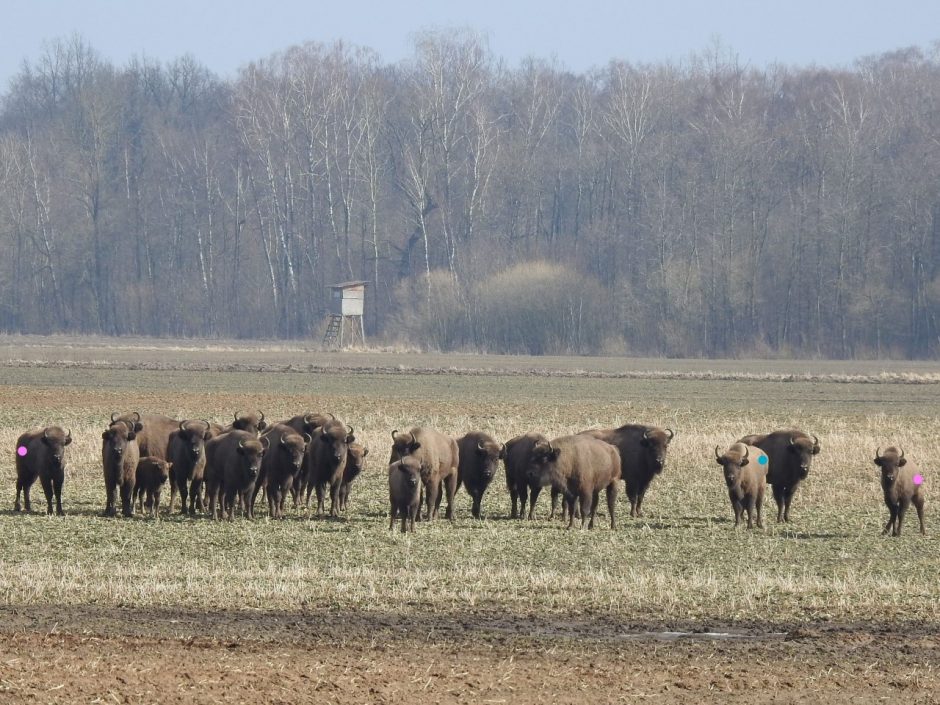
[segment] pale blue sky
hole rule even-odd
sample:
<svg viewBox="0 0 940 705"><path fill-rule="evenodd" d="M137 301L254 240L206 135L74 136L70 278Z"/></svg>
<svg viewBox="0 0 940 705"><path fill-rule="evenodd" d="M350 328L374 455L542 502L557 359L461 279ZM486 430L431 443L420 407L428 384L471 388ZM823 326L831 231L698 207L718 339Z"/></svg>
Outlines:
<svg viewBox="0 0 940 705"><path fill-rule="evenodd" d="M556 59L563 65L578 72L615 58L639 62L679 61L710 46L715 36L749 65L761 67L773 62L849 66L855 58L914 45L926 48L940 38L940 0L662 0L643 2L628 0L472 0L457 2L426 0L373 2L366 0L225 0L0 0L0 93L25 60L40 56L44 42L78 33L104 57L120 65L136 54L166 61L188 53L222 77L233 77L240 65L307 40L329 42L338 39L375 49L385 62L396 62L410 55L412 33L427 28L469 27L486 34L494 53L513 65L527 55Z"/></svg>

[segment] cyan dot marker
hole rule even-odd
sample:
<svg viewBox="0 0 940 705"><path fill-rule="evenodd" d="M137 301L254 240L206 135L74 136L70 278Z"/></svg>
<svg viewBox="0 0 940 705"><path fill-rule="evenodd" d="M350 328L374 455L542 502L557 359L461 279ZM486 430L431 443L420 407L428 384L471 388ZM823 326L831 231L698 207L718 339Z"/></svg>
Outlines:
<svg viewBox="0 0 940 705"><path fill-rule="evenodd" d="M766 455L761 455L758 459L758 463L761 465L765 465L768 463L768 459Z"/></svg>
<svg viewBox="0 0 940 705"><path fill-rule="evenodd" d="M918 486L922 484L924 480L923 476L919 474L915 474L913 478L913 483Z"/></svg>
<svg viewBox="0 0 940 705"><path fill-rule="evenodd" d="M20 457L24 457L26 456L28 451L26 447L21 445L17 448L17 452Z"/></svg>

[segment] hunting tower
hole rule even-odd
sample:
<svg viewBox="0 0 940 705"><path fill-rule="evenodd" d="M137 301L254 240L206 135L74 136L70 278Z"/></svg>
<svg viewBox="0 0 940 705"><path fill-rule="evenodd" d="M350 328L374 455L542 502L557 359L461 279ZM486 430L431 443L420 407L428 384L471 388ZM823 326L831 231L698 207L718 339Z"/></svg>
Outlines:
<svg viewBox="0 0 940 705"><path fill-rule="evenodd" d="M348 281L327 287L331 290L328 311L328 323L323 340L323 346L342 348L356 342L365 345L363 320L365 281Z"/></svg>

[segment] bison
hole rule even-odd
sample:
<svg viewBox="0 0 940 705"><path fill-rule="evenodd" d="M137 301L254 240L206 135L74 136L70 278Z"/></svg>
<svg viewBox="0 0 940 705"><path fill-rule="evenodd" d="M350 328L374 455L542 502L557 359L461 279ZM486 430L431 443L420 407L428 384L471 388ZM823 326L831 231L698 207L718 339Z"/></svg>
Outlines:
<svg viewBox="0 0 940 705"><path fill-rule="evenodd" d="M118 421L129 422L140 427L136 432L136 438L141 457L151 456L166 460L170 437L173 432L177 430L180 421L167 416L158 414L151 414L141 415L137 411L119 416L113 413L110 418L112 424Z"/></svg>
<svg viewBox="0 0 940 705"><path fill-rule="evenodd" d="M330 517L337 518L339 507L339 493L348 456L348 445L355 442L354 429L337 420L333 420L320 427L308 448L306 473L307 486L306 495L308 504L311 491L315 488L317 495L317 517L321 516L324 510L324 497L326 488L329 487L331 503L330 510Z"/></svg>
<svg viewBox="0 0 940 705"><path fill-rule="evenodd" d="M813 457L821 451L818 439L798 430L778 430L768 434L746 436L737 441L748 445L758 447L768 456L769 464L767 482L772 485L774 499L778 509L777 522L790 522L789 514L791 502L800 482L807 477Z"/></svg>
<svg viewBox="0 0 940 705"><path fill-rule="evenodd" d="M881 482L885 503L889 511L889 518L881 535L886 535L890 529L893 536L900 537L905 514L912 503L918 514L921 535L925 535L923 477L915 466L905 458L904 450L892 446L887 448L883 454L877 448L874 463L881 468Z"/></svg>
<svg viewBox="0 0 940 705"><path fill-rule="evenodd" d="M588 430L581 433L614 445L620 454L621 474L631 506L630 517L643 517L642 506L645 495L653 479L664 471L668 447L674 436L673 430L644 425L629 424L613 429Z"/></svg>
<svg viewBox="0 0 940 705"><path fill-rule="evenodd" d="M141 423L128 420L115 420L102 435L102 457L106 494L105 516L116 516L116 492L119 487L122 506L122 512L125 517L133 516L133 494L136 478L136 469L140 455L136 437Z"/></svg>
<svg viewBox="0 0 940 705"><path fill-rule="evenodd" d="M528 457L526 474L529 481L540 486L550 485L564 496L569 519L568 528L573 527L575 503L579 502L581 515L581 528L593 528L600 490L605 489L610 519L611 529L616 528L615 511L616 499L621 471L621 460L616 446L584 434L562 437L549 442L539 442L534 445Z"/></svg>
<svg viewBox="0 0 940 705"><path fill-rule="evenodd" d="M348 445L347 460L339 493L339 511L346 512L350 489L352 482L360 475L364 468L365 462L365 458L368 454L368 448L358 443L352 443Z"/></svg>
<svg viewBox="0 0 940 705"><path fill-rule="evenodd" d="M165 460L152 456L144 456L139 459L135 474L135 481L134 496L138 503L141 513L145 507L152 517L156 518L158 514L161 494L163 485L169 480L170 472L170 464Z"/></svg>
<svg viewBox="0 0 940 705"><path fill-rule="evenodd" d="M542 489L540 485L530 484L526 474L526 467L530 453L536 444L548 442L546 437L537 433L529 433L513 438L506 442L505 449L505 469L506 483L512 501L511 518L526 518L525 506L528 499L529 505L528 519L533 519L536 501ZM552 515L554 515L556 493L553 490L553 500ZM517 514L517 499L519 503L519 509Z"/></svg>
<svg viewBox="0 0 940 705"><path fill-rule="evenodd" d="M71 431L65 432L58 426L50 426L22 433L16 441L17 454L15 459L17 473L14 511L21 511L20 497L22 491L26 512L31 512L30 490L37 477L39 478L47 501L47 514L52 514L54 497L56 515L64 515L61 503L61 492L64 481L65 467L65 448L72 442Z"/></svg>
<svg viewBox="0 0 940 705"><path fill-rule="evenodd" d="M245 414L240 414L236 412L233 415L233 422L225 426L218 423L213 423L209 426L213 437L219 436L233 430L240 430L255 434L256 436L262 432L267 426L263 412L249 412Z"/></svg>
<svg viewBox="0 0 940 705"><path fill-rule="evenodd" d="M300 434L292 427L282 424L275 424L268 427L263 436L269 443L269 450L263 456L259 475L251 499L251 511L253 515L255 499L263 487L268 503L270 518L283 518L284 502L286 495L291 492L298 477L302 474L307 449L312 440L309 434Z"/></svg>
<svg viewBox="0 0 940 705"><path fill-rule="evenodd" d="M447 506L445 518L453 520L453 501L457 486L457 475L459 459L459 453L455 439L429 428L415 427L406 433L392 432L393 445L390 463L409 455L415 457L420 463L423 488L426 497L427 519L431 520L437 517L442 498L441 487L443 483L447 497Z"/></svg>
<svg viewBox="0 0 940 705"><path fill-rule="evenodd" d="M735 528L739 525L743 512L747 511L747 529L753 528L753 515L756 514L756 526L763 529L762 516L762 505L766 484L768 456L758 448L740 443L733 443L723 455L719 451L719 446L715 447L716 462L723 467L723 471L735 518Z"/></svg>
<svg viewBox="0 0 940 705"><path fill-rule="evenodd" d="M251 495L260 469L262 458L270 446L267 438L259 439L254 433L240 430L233 430L210 440L206 445L207 462L206 467L206 481L209 500L209 515L217 519L224 513L229 520L233 520L236 495L240 499L247 518L253 518L251 507Z"/></svg>
<svg viewBox="0 0 940 705"><path fill-rule="evenodd" d="M409 526L413 533L416 516L420 510L420 489L421 461L413 456L407 455L391 463L388 468L390 507L390 515L389 530L393 530L396 517L401 516L401 531L405 534Z"/></svg>
<svg viewBox="0 0 940 705"><path fill-rule="evenodd" d="M172 465L170 512L173 508L175 497L178 490L181 500L180 514L187 514L187 496L189 500L189 514L194 516L197 506L204 510L201 493L206 461L205 444L213 437L210 423L205 420L186 420L178 423L176 430L170 434L166 458Z"/></svg>
<svg viewBox="0 0 940 705"><path fill-rule="evenodd" d="M293 428L300 435L307 434L314 437L322 426L328 422L336 420L335 416L329 413L325 414L306 412L290 418L279 423ZM306 473L302 472L296 479L291 490L295 509L299 506L299 501L307 495L307 482Z"/></svg>
<svg viewBox="0 0 940 705"><path fill-rule="evenodd" d="M497 471L500 461L506 457L506 445L499 443L488 434L480 432L470 432L457 440L459 462L457 477L457 488L463 485L472 499L471 513L474 518L480 518L482 498Z"/></svg>

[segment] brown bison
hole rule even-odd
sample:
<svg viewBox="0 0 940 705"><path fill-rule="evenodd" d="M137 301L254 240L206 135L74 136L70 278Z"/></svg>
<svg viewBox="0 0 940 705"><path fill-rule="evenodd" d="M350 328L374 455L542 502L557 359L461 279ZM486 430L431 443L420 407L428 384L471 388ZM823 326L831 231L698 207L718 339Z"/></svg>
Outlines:
<svg viewBox="0 0 940 705"><path fill-rule="evenodd" d="M153 456L144 456L139 459L135 474L134 498L139 504L139 510L143 514L144 507L152 517L156 518L158 514L161 495L163 486L169 480L170 472L170 464L166 461Z"/></svg>
<svg viewBox="0 0 940 705"><path fill-rule="evenodd" d="M455 439L429 428L415 427L408 432L400 433L396 430L392 432L393 445L390 463L409 455L415 457L421 465L421 475L426 502L428 520L436 519L442 499L441 486L444 486L447 497L447 506L445 518L453 520L453 501L457 486L457 477L459 458L459 453Z"/></svg>
<svg viewBox="0 0 940 705"><path fill-rule="evenodd" d="M106 501L105 516L116 516L116 492L119 487L122 506L122 512L125 517L133 516L133 493L136 480L136 469L140 455L136 439L139 423L128 420L115 420L102 435L102 457L104 477L106 488Z"/></svg>
<svg viewBox="0 0 940 705"><path fill-rule="evenodd" d="M309 434L312 439L326 422L337 420L335 416L329 413L325 414L310 412L305 412L279 423L291 427L300 435ZM306 473L302 472L295 480L291 492L295 509L298 507L300 500L307 496L307 480Z"/></svg>
<svg viewBox="0 0 940 705"><path fill-rule="evenodd" d="M354 429L337 420L333 420L320 427L308 448L306 474L307 485L306 496L308 504L310 494L315 488L317 496L317 517L321 516L324 510L324 497L328 486L331 502L329 517L337 518L339 507L339 495L348 455L348 445L355 442Z"/></svg>
<svg viewBox="0 0 940 705"><path fill-rule="evenodd" d="M801 481L807 477L813 457L819 453L820 447L818 439L799 430L778 430L769 434L744 436L739 442L759 448L767 454L769 461L767 482L772 485L773 495L778 508L777 522L790 522L789 512L792 499Z"/></svg>
<svg viewBox="0 0 940 705"><path fill-rule="evenodd" d="M175 496L178 490L181 501L180 514L187 514L187 497L189 501L189 514L194 515L197 507L204 510L201 492L206 461L205 444L213 437L210 423L205 420L186 420L178 423L175 431L170 434L166 458L172 464L171 483L170 512L173 510Z"/></svg>
<svg viewBox="0 0 940 705"><path fill-rule="evenodd" d="M206 443L206 482L209 501L209 514L214 518L220 518L223 513L229 520L233 520L235 499L239 498L248 518L253 518L251 507L251 497L260 469L262 459L269 446L268 438L259 439L254 433L240 430L233 430L214 438Z"/></svg>
<svg viewBox="0 0 940 705"><path fill-rule="evenodd" d="M262 458L260 472L251 499L251 511L253 515L255 501L259 492L263 487L268 502L269 516L276 519L284 516L284 501L287 494L291 492L298 477L302 474L308 446L313 440L309 434L300 434L293 428L284 424L275 424L268 427L262 437L269 441L269 449Z"/></svg>
<svg viewBox="0 0 940 705"><path fill-rule="evenodd" d="M413 456L405 456L391 463L388 468L390 507L390 515L389 530L393 530L396 517L401 516L401 530L404 534L410 525L410 530L414 532L415 519L420 510L420 487L421 461Z"/></svg>
<svg viewBox="0 0 940 705"><path fill-rule="evenodd" d="M351 443L348 447L347 460L343 475L343 479L339 493L339 510L344 513L347 509L349 495L352 482L360 475L364 468L365 462L365 458L368 454L368 448L358 443Z"/></svg>
<svg viewBox="0 0 940 705"><path fill-rule="evenodd" d="M470 432L457 440L459 458L457 480L457 488L463 485L472 499L471 513L474 518L480 518L482 498L498 469L500 460L506 458L506 445L499 443L488 434L481 432Z"/></svg>
<svg viewBox="0 0 940 705"><path fill-rule="evenodd" d="M505 469L506 483L512 501L511 518L526 518L525 508L528 499L529 503L528 519L534 519L534 508L542 487L535 484L530 484L526 474L526 469L529 456L534 446L539 443L547 443L548 439L540 433L528 433L513 438L506 442L505 453ZM552 515L554 515L555 495L553 491L553 500ZM517 499L519 503L519 508L517 513Z"/></svg>
<svg viewBox="0 0 940 705"><path fill-rule="evenodd" d="M900 536L905 515L910 505L913 504L918 514L921 535L925 535L924 512L925 499L923 486L924 478L912 462L906 460L903 449L890 446L882 453L877 448L874 463L881 468L881 482L885 503L889 511L889 518L881 535L886 535L890 529L893 536Z"/></svg>
<svg viewBox="0 0 940 705"><path fill-rule="evenodd" d="M768 461L767 455L758 448L740 443L733 443L723 455L719 451L719 446L715 447L716 462L723 467L724 476L735 517L735 528L739 525L743 513L747 511L747 529L753 528L753 515L756 514L756 525L763 529L762 516L762 505L766 484Z"/></svg>
<svg viewBox="0 0 940 705"><path fill-rule="evenodd" d="M65 433L59 426L50 426L22 433L16 441L16 467L17 473L14 511L21 511L20 496L22 491L26 512L31 512L30 488L39 477L47 502L47 514L52 514L54 497L56 514L62 516L61 492L64 481L65 467L65 448L73 441L70 432Z"/></svg>
<svg viewBox="0 0 940 705"><path fill-rule="evenodd" d="M593 528L600 490L605 489L612 530L616 527L615 513L616 499L621 470L621 461L616 447L603 441L582 434L559 438L549 442L539 442L534 445L528 458L526 473L529 480L541 486L550 485L559 490L565 499L569 519L568 528L573 527L575 503L580 505L581 527Z"/></svg>
<svg viewBox="0 0 940 705"><path fill-rule="evenodd" d="M136 432L136 438L141 457L149 456L166 459L171 434L178 429L179 421L164 415L156 414L141 415L137 411L119 416L111 414L111 424L117 421L129 422L140 427Z"/></svg>
<svg viewBox="0 0 940 705"><path fill-rule="evenodd" d="M233 430L239 430L248 432L259 435L267 426L263 412L249 412L245 414L240 414L236 412L233 415L233 422L225 426L218 423L214 423L210 424L211 433L213 437L219 436Z"/></svg>
<svg viewBox="0 0 940 705"><path fill-rule="evenodd" d="M631 506L630 517L643 517L642 505L647 490L653 479L664 471L668 447L674 436L673 430L645 425L629 424L613 429L588 430L581 433L606 442L618 448L621 461L621 474Z"/></svg>

